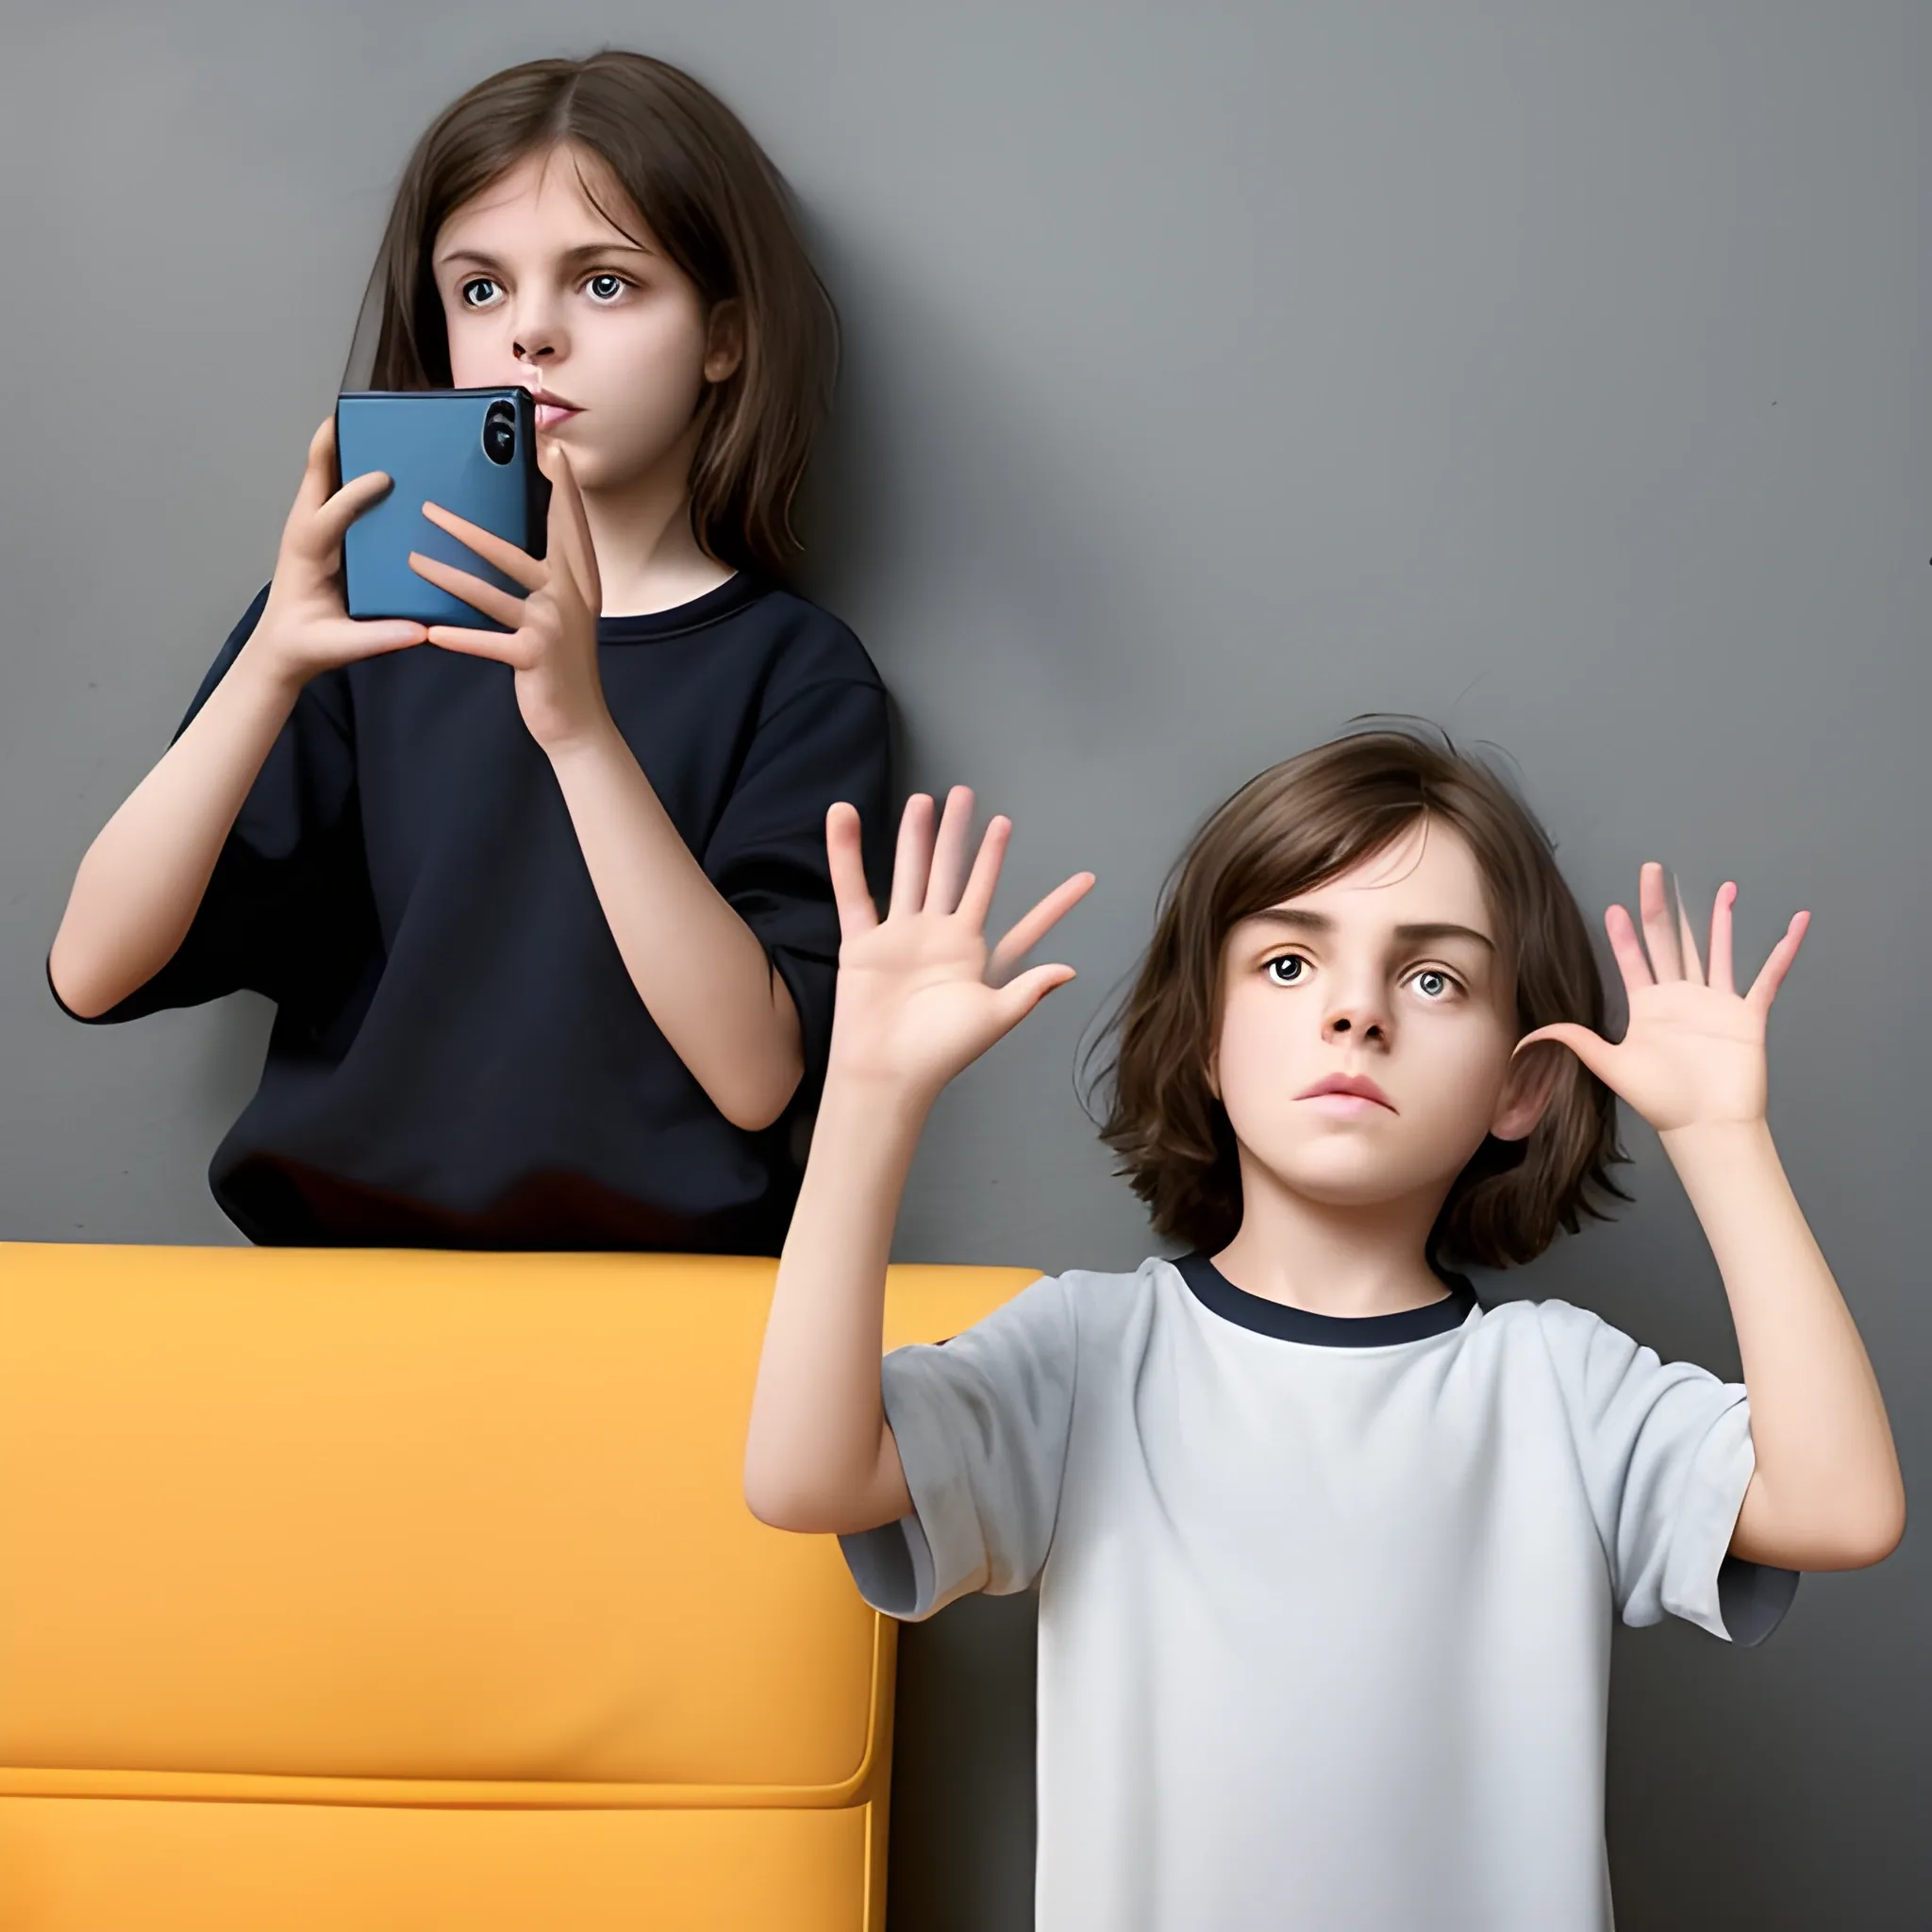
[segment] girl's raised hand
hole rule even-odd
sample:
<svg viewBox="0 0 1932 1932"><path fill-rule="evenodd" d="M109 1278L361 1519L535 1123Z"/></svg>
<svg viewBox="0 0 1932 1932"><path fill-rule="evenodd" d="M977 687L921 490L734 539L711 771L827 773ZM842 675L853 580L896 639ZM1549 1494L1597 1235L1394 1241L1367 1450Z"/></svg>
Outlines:
<svg viewBox="0 0 1932 1932"><path fill-rule="evenodd" d="M497 536L434 504L424 505L424 514L525 591L524 597L498 588L478 576L415 552L408 560L418 575L506 626L506 633L446 625L429 626L426 641L434 646L503 663L512 668L520 712L536 741L550 755L609 726L598 667L597 636L601 586L588 521L568 457L553 440L539 438L539 464L552 483L544 559L537 559Z"/></svg>
<svg viewBox="0 0 1932 1932"><path fill-rule="evenodd" d="M1810 915L1797 913L1745 995L1738 995L1733 983L1732 914L1738 889L1728 881L1718 892L1710 925L1708 969L1699 960L1695 936L1680 905L1673 914L1660 864L1644 865L1639 889L1642 939L1625 908L1614 905L1606 916L1607 930L1628 996L1629 1021L1623 1041L1613 1045L1588 1028L1567 1023L1546 1026L1526 1036L1517 1050L1541 1040L1558 1041L1660 1133L1707 1124L1762 1121L1767 1104L1765 1033L1771 1004L1800 947Z"/></svg>
<svg viewBox="0 0 1932 1932"><path fill-rule="evenodd" d="M984 931L1010 834L1010 821L994 817L973 856L969 852L974 794L961 786L950 792L935 837L933 799L922 794L909 799L902 818L888 911L879 919L863 876L858 815L850 805L836 805L828 814L826 845L842 933L831 1051L832 1078L862 1081L927 1104L948 1081L1019 1024L1048 992L1075 976L1066 964L1040 965L1007 981L1005 975L1091 887L1094 875L1084 872L1064 881L1025 913L990 952Z"/></svg>
<svg viewBox="0 0 1932 1932"><path fill-rule="evenodd" d="M284 526L268 599L242 656L295 688L324 670L425 642L427 634L423 625L408 620L354 621L347 614L342 587L341 548L349 525L384 494L391 480L380 472L366 473L337 488L335 426L332 415L312 437L301 487Z"/></svg>

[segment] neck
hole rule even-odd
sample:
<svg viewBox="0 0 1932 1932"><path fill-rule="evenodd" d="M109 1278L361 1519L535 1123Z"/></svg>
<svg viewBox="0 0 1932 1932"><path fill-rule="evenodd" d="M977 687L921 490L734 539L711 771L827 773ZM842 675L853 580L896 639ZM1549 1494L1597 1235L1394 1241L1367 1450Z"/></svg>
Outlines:
<svg viewBox="0 0 1932 1932"><path fill-rule="evenodd" d="M582 494L602 588L602 615L641 615L675 608L716 589L732 575L730 568L704 553L691 528L689 475L696 438L685 439L647 473L612 489Z"/></svg>
<svg viewBox="0 0 1932 1932"><path fill-rule="evenodd" d="M1224 1277L1247 1292L1315 1313L1344 1317L1367 1317L1395 1313L1439 1301L1446 1291L1426 1261L1426 1240L1445 1195L1433 1187L1406 1199L1356 1206L1317 1202L1293 1192L1242 1153L1241 1161L1243 1218L1235 1239L1213 1259Z"/></svg>

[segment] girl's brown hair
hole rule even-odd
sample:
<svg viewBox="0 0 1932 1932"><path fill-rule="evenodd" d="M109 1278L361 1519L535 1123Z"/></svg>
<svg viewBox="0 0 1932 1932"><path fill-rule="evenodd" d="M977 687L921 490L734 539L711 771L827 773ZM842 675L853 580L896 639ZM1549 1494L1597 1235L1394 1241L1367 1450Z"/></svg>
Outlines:
<svg viewBox="0 0 1932 1932"><path fill-rule="evenodd" d="M675 66L633 53L607 49L582 60L542 58L501 72L474 87L441 114L416 145L398 187L370 288L375 341L370 385L393 390L448 387L452 377L442 307L430 268L435 237L449 215L525 158L568 143L597 157L671 260L694 282L708 313L724 300L741 305L743 356L734 375L707 389L691 482L692 532L707 553L735 567L777 574L800 549L790 517L818 428L828 408L837 361L837 315L800 242L788 187L739 120L708 90ZM629 210L604 207L589 180L584 190L607 219L628 233Z"/></svg>
<svg viewBox="0 0 1932 1932"><path fill-rule="evenodd" d="M1552 844L1513 788L1491 767L1412 728L1387 725L1349 735L1265 771L1228 800L1200 831L1167 883L1151 947L1104 1038L1112 1040L1110 1105L1101 1131L1123 1174L1149 1208L1156 1231L1210 1253L1229 1244L1241 1222L1238 1156L1227 1116L1209 1090L1208 1071L1219 1024L1224 943L1236 924L1338 876L1389 846L1420 818L1455 828L1469 844L1484 880L1515 990L1520 1031L1564 1020L1602 1028L1605 993L1584 921L1554 860ZM1623 1193L1608 1172L1620 1160L1613 1096L1572 1054L1561 1052L1550 1102L1537 1128L1519 1144L1487 1141L1454 1182L1430 1240L1432 1257L1495 1268L1527 1261Z"/></svg>

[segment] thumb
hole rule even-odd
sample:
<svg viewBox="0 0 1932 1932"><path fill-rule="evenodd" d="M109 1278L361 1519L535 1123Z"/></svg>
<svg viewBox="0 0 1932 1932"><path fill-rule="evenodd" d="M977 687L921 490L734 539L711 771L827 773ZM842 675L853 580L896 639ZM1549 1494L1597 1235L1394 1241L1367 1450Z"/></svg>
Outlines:
<svg viewBox="0 0 1932 1932"><path fill-rule="evenodd" d="M1607 1071L1614 1049L1610 1043L1587 1027L1572 1023L1557 1023L1534 1030L1518 1042L1512 1054L1513 1058L1534 1044L1548 1041L1567 1047L1592 1074L1608 1084Z"/></svg>
<svg viewBox="0 0 1932 1932"><path fill-rule="evenodd" d="M1063 964L1046 964L1030 969L998 990L996 1008L1004 1033L1017 1026L1048 993L1075 977L1074 969Z"/></svg>

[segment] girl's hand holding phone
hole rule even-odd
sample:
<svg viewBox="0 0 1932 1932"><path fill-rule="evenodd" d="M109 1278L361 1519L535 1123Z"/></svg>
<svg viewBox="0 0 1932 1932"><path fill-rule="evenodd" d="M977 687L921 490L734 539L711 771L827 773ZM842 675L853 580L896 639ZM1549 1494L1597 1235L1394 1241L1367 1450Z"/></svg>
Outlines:
<svg viewBox="0 0 1932 1932"><path fill-rule="evenodd" d="M375 656L421 644L428 638L425 625L409 620L356 621L347 616L342 589L341 546L347 527L390 488L390 477L377 472L360 475L336 488L336 425L331 415L311 439L303 481L284 526L268 599L242 657L277 681L297 690L318 673Z"/></svg>
<svg viewBox="0 0 1932 1932"><path fill-rule="evenodd" d="M597 627L602 604L601 586L586 512L566 454L553 440L540 440L537 460L552 484L545 558L533 558L503 539L435 504L425 504L424 514L527 591L523 598L418 552L408 559L416 574L505 626L507 633L435 625L425 634L431 645L504 663L512 669L520 711L536 742L551 756L611 727L598 670Z"/></svg>

